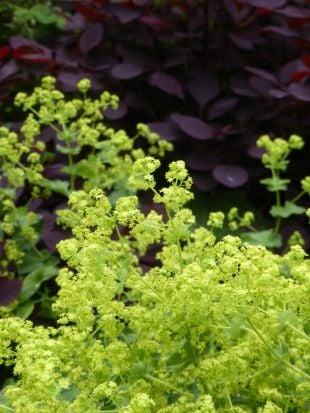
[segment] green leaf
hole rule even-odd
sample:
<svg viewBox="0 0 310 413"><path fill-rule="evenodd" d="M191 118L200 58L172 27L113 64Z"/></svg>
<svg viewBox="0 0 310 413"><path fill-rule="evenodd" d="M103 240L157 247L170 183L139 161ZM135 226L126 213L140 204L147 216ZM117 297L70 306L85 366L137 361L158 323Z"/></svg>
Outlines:
<svg viewBox="0 0 310 413"><path fill-rule="evenodd" d="M270 210L270 214L274 217L287 218L291 216L292 215L299 215L304 213L305 212L305 208L301 207L290 201L286 201L284 205L285 206L273 206Z"/></svg>
<svg viewBox="0 0 310 413"><path fill-rule="evenodd" d="M43 268L47 266L56 267L59 261L56 257L52 256L47 250L43 250L39 253L35 251L31 250L27 252L27 253L23 260L22 264L18 265L18 270L19 274L27 274L39 269Z"/></svg>
<svg viewBox="0 0 310 413"><path fill-rule="evenodd" d="M81 149L81 147L80 146L76 146L75 148L65 146L58 144L57 143L56 148L60 153L65 154L78 155L80 153Z"/></svg>
<svg viewBox="0 0 310 413"><path fill-rule="evenodd" d="M27 301L18 306L14 312L14 315L25 320L26 319L32 314L34 307L35 303L29 300L30 301Z"/></svg>
<svg viewBox="0 0 310 413"><path fill-rule="evenodd" d="M4 413L7 412L12 412L16 411L14 409L10 407L10 405L5 397L5 396L1 390L0 392L0 411Z"/></svg>
<svg viewBox="0 0 310 413"><path fill-rule="evenodd" d="M260 181L263 185L266 185L268 190L272 192L283 191L285 191L287 188L290 181L289 179L284 179L276 177L271 177L273 178L267 178Z"/></svg>
<svg viewBox="0 0 310 413"><path fill-rule="evenodd" d="M67 197L69 196L69 182L60 180L44 180L43 186L51 191L59 193Z"/></svg>
<svg viewBox="0 0 310 413"><path fill-rule="evenodd" d="M61 399L71 403L72 402L73 402L78 394L79 394L79 389L74 386L73 386L68 389L65 389L60 392Z"/></svg>
<svg viewBox="0 0 310 413"><path fill-rule="evenodd" d="M47 280L53 277L57 274L58 270L55 266L45 266L32 272L25 277L19 298L20 302L24 302L28 300L39 288L42 283Z"/></svg>
<svg viewBox="0 0 310 413"><path fill-rule="evenodd" d="M281 246L282 244L282 238L280 234L275 233L273 229L268 229L270 230L265 230L257 232L246 232L241 234L240 236L242 240L249 243L253 245L262 245L268 248L277 248Z"/></svg>

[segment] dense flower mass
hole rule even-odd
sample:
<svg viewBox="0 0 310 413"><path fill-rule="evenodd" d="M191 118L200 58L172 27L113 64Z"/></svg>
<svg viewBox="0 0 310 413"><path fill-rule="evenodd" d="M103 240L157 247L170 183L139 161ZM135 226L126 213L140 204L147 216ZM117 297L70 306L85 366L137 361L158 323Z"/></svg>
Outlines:
<svg viewBox="0 0 310 413"><path fill-rule="evenodd" d="M307 333L310 262L301 246L294 246L283 256L272 253L263 247L250 245L231 235L217 239L211 229L223 226L224 215L217 213L211 214L206 227L197 225L193 213L184 206L190 198L190 180L182 162L171 163L167 176L168 187L157 190L153 174L160 163L153 158L135 162L130 180L140 186L140 176L147 176L148 186L165 208L166 214L152 211L144 215L140 210L138 198L134 196L120 197L114 207L101 189L75 191L70 196L70 214L59 214L72 229L74 236L58 244L60 256L68 262L68 268L61 269L57 279L60 289L54 308L58 315L58 328L36 327L19 319L9 318L0 320L0 361L14 368L16 379L5 386L1 411L50 413L55 412L183 413L194 412L212 413L229 411L261 413L306 412L309 392L309 340ZM157 255L158 264L143 274L137 256L146 252L153 244L160 245ZM235 219L237 211L230 211L230 218ZM245 216L244 220L251 221L252 216Z"/></svg>

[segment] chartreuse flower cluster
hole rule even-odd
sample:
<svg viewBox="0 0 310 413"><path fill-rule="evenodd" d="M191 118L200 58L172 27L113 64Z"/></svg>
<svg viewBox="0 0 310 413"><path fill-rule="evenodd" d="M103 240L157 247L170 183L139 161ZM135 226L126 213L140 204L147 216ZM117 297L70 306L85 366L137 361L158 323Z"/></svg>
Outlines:
<svg viewBox="0 0 310 413"><path fill-rule="evenodd" d="M73 237L58 244L59 254L69 265L61 270L57 279L60 289L54 308L58 315L58 328L36 327L19 319L9 318L0 320L0 361L14 368L16 379L7 383L3 391L0 412L30 413L92 413L107 412L130 413L222 413L227 412L250 413L306 413L309 409L310 374L309 363L309 306L310 262L301 246L294 246L282 257L262 247L245 244L237 237L229 235L217 240L211 229L221 226L224 217L218 213L209 216L208 227L195 225L195 216L185 205L191 197L191 181L182 161L172 163L166 175L168 185L159 191L153 175L160 162L150 157L136 160L130 180L131 188L153 190L155 200L163 205L167 212L161 214L153 210L147 214L142 213L137 196L120 197L114 206L101 189L74 191L69 197L70 213L64 216L67 225L72 227ZM159 248L157 255L158 264L143 274L137 255L142 255L155 245Z"/></svg>
<svg viewBox="0 0 310 413"><path fill-rule="evenodd" d="M109 108L118 109L118 97L105 91L96 99L88 98L87 93L91 86L90 80L84 79L78 82L77 88L82 97L69 100L65 98L64 94L55 88L56 79L48 76L43 78L41 86L34 89L33 93L29 96L21 92L16 95L15 104L30 114L26 121L33 125L32 131L37 136L42 126L48 126L54 130L60 143L56 147L58 151L68 156L68 167L64 169L70 176L70 189L73 190L75 186L75 181L77 177L83 178L85 188L99 187L108 190L127 191L127 181L133 161L146 155L143 150L134 148L135 141L140 136L146 139L150 145L150 151L153 155L162 156L168 150L172 150L172 145L166 141L160 140L159 135L150 131L146 125L138 123L136 135L131 139L123 129L115 130L106 126L104 122L104 111ZM85 147L88 155L77 158ZM54 189L55 184L47 183L48 188Z"/></svg>
<svg viewBox="0 0 310 413"><path fill-rule="evenodd" d="M165 152L172 149L171 144L160 139L158 135L150 131L146 125L138 123L136 135L131 139L123 129L115 130L104 125L104 111L109 108L118 109L118 97L105 91L96 100L86 96L91 86L89 79L82 79L77 85L79 96L69 100L55 87L56 81L53 77L48 76L43 78L40 86L35 88L32 94L18 93L14 103L28 114L20 130L20 136L4 127L0 127L0 241L4 241L5 258L1 260L2 273L9 274L8 266L14 263L18 274L24 257L29 251L28 245L33 251L39 238L40 216L28 211L25 205L16 207L17 192L26 186L29 197L25 198L25 204L39 196L48 197L55 191L67 197L74 188L77 177L82 179L84 189L89 190L94 187L106 190L112 199L122 194L130 193L127 183L134 160L145 157L145 150L135 148L135 142L140 136L147 141L150 153L162 157ZM62 171L68 174L68 180L49 180L44 177L44 161L55 157L57 153L64 154L69 161ZM56 133L57 143L56 148L47 147L41 136L42 128L50 127ZM41 252L37 252L38 258Z"/></svg>
<svg viewBox="0 0 310 413"><path fill-rule="evenodd" d="M295 203L305 195L310 195L310 175L301 180L301 190L293 199L284 201L281 198L281 193L287 190L290 179L282 178L281 173L285 173L289 164L289 156L292 150L301 150L304 145L304 141L299 135L291 135L287 141L282 138L277 138L273 140L267 135L263 135L258 140L256 145L260 148L264 148L265 152L262 156L262 162L265 168L271 172L271 177L261 180L261 183L265 185L268 191L275 193L275 203L270 210L270 214L275 220L274 228L260 231L254 226L255 217L252 211L247 211L241 216L237 207L231 208L227 215L227 225L230 231L236 231L246 229L251 232L244 232L240 234L243 240L256 244L263 245L269 248L280 247L282 244L282 239L279 233L282 221L289 218L293 215L300 215L305 213L306 209ZM208 225L213 228L223 228L225 218L222 212L216 212L214 216L209 219ZM297 231L293 232L288 241L288 245L304 245L304 240L301 234Z"/></svg>

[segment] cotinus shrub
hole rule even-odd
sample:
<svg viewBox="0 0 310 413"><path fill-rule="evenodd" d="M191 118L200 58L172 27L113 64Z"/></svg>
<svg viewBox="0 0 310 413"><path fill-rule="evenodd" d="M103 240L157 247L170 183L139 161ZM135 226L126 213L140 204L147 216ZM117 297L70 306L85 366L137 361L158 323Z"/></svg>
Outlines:
<svg viewBox="0 0 310 413"><path fill-rule="evenodd" d="M222 226L222 214L213 214L205 226L195 225L195 215L184 205L192 198L190 178L182 161L172 162L166 175L168 186L157 190L153 173L160 164L155 158L146 157L135 162L129 183L132 188L153 191L155 202L164 206L165 215L153 210L146 215L142 213L136 196L120 197L114 207L100 189L74 191L70 196L70 211L61 213L59 218L72 227L73 238L59 242L58 249L68 266L60 271L58 278L60 289L54 308L58 315L58 326L54 328L36 327L19 319L9 318L0 320L0 362L14 368L15 379L7 382L1 395L0 412L30 413L71 412L167 413L210 412L304 413L309 410L309 283L310 263L301 247L295 246L282 257L259 246L251 246L232 236L217 239L211 229ZM158 264L143 275L136 255L144 255L152 245L161 243L157 256Z"/></svg>
<svg viewBox="0 0 310 413"><path fill-rule="evenodd" d="M262 174L256 159L262 154L255 149L255 141L261 134L270 133L280 137L295 133L306 137L309 126L308 107L310 99L309 78L309 24L310 14L306 0L216 0L166 0L162 1L140 0L134 1L87 0L74 2L59 2L67 14L67 24L65 32L39 43L21 36L12 36L8 45L3 45L0 78L4 100L17 82L26 85L45 74L56 75L61 89L72 92L78 79L91 77L93 92L107 89L121 97L118 111L108 110L106 116L129 131L137 120L147 123L164 138L176 142L175 159L183 158L192 172L195 186L202 191L212 191L218 184L233 188L243 186L250 178ZM298 155L300 167L309 156L304 151ZM304 172L294 169L291 173L299 179Z"/></svg>

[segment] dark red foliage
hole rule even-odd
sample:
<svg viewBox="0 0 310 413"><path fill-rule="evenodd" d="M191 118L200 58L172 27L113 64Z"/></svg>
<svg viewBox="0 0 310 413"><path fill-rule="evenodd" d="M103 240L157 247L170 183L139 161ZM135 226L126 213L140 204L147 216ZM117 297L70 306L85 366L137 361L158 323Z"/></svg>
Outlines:
<svg viewBox="0 0 310 413"><path fill-rule="evenodd" d="M22 285L22 281L19 279L10 279L6 277L2 276L0 276L0 306L5 306L9 304L13 301L18 298Z"/></svg>
<svg viewBox="0 0 310 413"><path fill-rule="evenodd" d="M116 127L120 125L130 130L136 122L146 122L165 138L175 142L175 158L183 157L195 174L195 181L200 189L209 190L219 183L231 187L224 175L237 174L232 186L241 186L252 176L251 167L257 169L259 162L253 154L253 142L260 134L267 133L286 136L294 132L306 137L310 124L309 110L310 94L309 80L310 72L310 13L307 0L223 0L213 1L183 0L167 0L157 7L152 0L134 0L119 2L104 0L60 2L69 15L65 32L56 39L53 35L40 43L17 36L11 38L10 44L0 47L0 78L2 103L10 97L12 87L16 82L29 84L45 74L55 75L63 91L73 91L77 80L88 76L92 81L94 94L104 88L116 93L122 98L119 111L108 110L105 117ZM305 150L300 156L308 159Z"/></svg>

